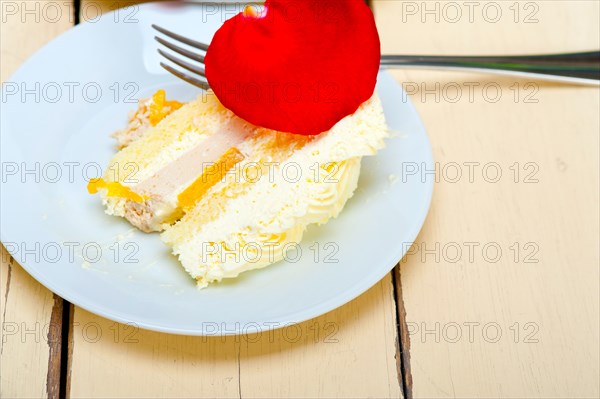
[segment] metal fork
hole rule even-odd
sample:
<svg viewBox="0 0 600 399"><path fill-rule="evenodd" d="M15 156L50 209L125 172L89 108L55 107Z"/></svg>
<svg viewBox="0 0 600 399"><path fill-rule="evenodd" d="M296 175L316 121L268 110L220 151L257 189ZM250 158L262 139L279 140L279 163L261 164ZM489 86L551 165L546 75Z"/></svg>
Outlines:
<svg viewBox="0 0 600 399"><path fill-rule="evenodd" d="M425 56L403 55L383 55L381 59L381 68L387 69L396 68L414 68L468 70L483 71L491 73L528 76L537 80L546 80L588 85L600 85L600 51L588 52L518 56ZM158 36L154 38L166 48L196 63L192 64L182 60L171 54L160 49L157 51L166 59L197 76L180 71L163 62L159 64L170 73L187 82L205 90L209 90L210 86L206 78L204 66L204 56L210 45L185 37L153 24L152 27L163 35L200 51L199 53L191 51Z"/></svg>

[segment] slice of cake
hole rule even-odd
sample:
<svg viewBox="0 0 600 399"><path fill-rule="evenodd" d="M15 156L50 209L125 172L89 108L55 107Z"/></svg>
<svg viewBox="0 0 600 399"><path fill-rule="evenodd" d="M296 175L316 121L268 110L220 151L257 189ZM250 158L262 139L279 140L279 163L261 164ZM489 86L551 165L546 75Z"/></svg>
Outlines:
<svg viewBox="0 0 600 399"><path fill-rule="evenodd" d="M387 131L380 102L376 94L354 113L342 119L330 130L314 137L276 131L251 125L224 108L215 96L209 93L173 110L166 110L155 124L151 123L112 158L103 177L91 180L87 188L91 193L100 192L108 214L124 217L133 225L146 232L167 230L162 235L163 241L171 246L186 270L202 286L215 281L236 276L243 271L263 267L281 260L290 244L299 242L307 226L314 223L321 224L338 215L356 188L362 157L375 154L383 146ZM142 101L137 115L149 104Z"/></svg>
<svg viewBox="0 0 600 399"><path fill-rule="evenodd" d="M321 224L338 215L356 188L362 156L373 155L384 145L387 129L379 99L375 95L353 114L341 120L329 131L309 139L305 136L292 135L264 129L260 133L260 139L247 140L243 159L203 195L197 198L196 204L186 211L182 219L162 234L163 241L172 247L173 251L189 274L197 280L200 288L224 278L232 278L247 270L260 268L281 260L287 251L301 240L304 231L309 224Z"/></svg>

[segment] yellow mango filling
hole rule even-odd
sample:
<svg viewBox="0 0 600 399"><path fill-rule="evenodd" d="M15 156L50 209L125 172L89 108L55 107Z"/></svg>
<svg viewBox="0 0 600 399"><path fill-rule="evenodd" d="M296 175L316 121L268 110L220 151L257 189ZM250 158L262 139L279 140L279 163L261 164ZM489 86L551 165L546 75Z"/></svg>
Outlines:
<svg viewBox="0 0 600 399"><path fill-rule="evenodd" d="M152 126L156 126L159 122L171 113L180 108L183 104L177 101L173 100L170 101L166 100L166 94L165 90L161 89L156 92L152 97L149 108L149 120Z"/></svg>
<svg viewBox="0 0 600 399"><path fill-rule="evenodd" d="M194 206L197 201L213 186L220 181L226 173L238 163L244 159L244 155L236 148L232 147L223 154L216 163L204 167L202 175L195 180L191 185L178 195L178 204L184 210Z"/></svg>
<svg viewBox="0 0 600 399"><path fill-rule="evenodd" d="M87 186L88 193L92 194L96 194L99 189L107 189L107 196L112 197L118 197L130 200L139 203L143 202L146 198L136 193L129 188L125 186L118 182L107 182L101 178L96 178L90 180Z"/></svg>
<svg viewBox="0 0 600 399"><path fill-rule="evenodd" d="M188 209L194 205L209 189L221 180L226 173L238 163L244 159L243 155L237 148L232 147L221 156L218 161L203 168L202 175L195 180L191 185L178 195L178 206L184 209ZM136 193L130 188L118 182L107 182L102 178L95 178L90 180L87 186L88 193L95 194L101 189L107 189L107 197L118 197L140 203L144 202L147 198Z"/></svg>

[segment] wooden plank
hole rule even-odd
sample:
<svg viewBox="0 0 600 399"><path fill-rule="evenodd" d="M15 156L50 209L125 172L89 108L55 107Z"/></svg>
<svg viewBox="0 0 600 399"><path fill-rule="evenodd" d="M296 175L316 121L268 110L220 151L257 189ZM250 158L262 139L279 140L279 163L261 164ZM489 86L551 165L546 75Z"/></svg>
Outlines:
<svg viewBox="0 0 600 399"><path fill-rule="evenodd" d="M46 397L57 398L59 394L61 341L62 299L54 295L28 275L2 246L1 250L0 297L0 321L2 325L2 338L0 344L0 397L12 398L25 397ZM74 7L68 2L55 2L31 1L23 2L1 1L2 21L0 28L0 79L3 83L8 81L13 72L34 52L53 38L73 25ZM3 243L8 246L16 243Z"/></svg>
<svg viewBox="0 0 600 399"><path fill-rule="evenodd" d="M74 24L74 8L70 1L58 2L30 1L26 3L1 0L0 5L2 13L2 18L0 42L0 49L2 56L2 62L0 66L0 80L3 82L7 81L11 74L37 50Z"/></svg>
<svg viewBox="0 0 600 399"><path fill-rule="evenodd" d="M396 360L397 335L395 309L391 279L389 275L365 294L348 304L326 315L290 328L267 333L222 338L184 337L131 329L75 307L73 317L73 348L70 372L70 397L161 397L363 397L388 397L397 398L402 396ZM102 337L97 340L94 331L102 331ZM126 340L125 333L135 335ZM115 331L120 333L115 341Z"/></svg>
<svg viewBox="0 0 600 399"><path fill-rule="evenodd" d="M110 11L119 10L123 13L121 18L128 18L135 19L134 17L137 10L137 5L142 3L154 1L152 0L81 0L79 10L79 22L94 22L103 14Z"/></svg>
<svg viewBox="0 0 600 399"><path fill-rule="evenodd" d="M185 337L132 329L97 316L75 307L73 335L74 341L70 392L72 397L191 397L333 397L337 398L364 397L399 398L401 394L395 359L396 325L390 278L386 277L383 281L354 301L319 318L275 331L247 335L223 337Z"/></svg>
<svg viewBox="0 0 600 399"><path fill-rule="evenodd" d="M402 392L396 362L396 346L397 338L395 309L390 275L360 297L342 307L323 316L301 324L296 328L276 332L273 340L266 334L256 337L250 337L242 346L240 362L241 388L241 397L306 398L341 398L372 397L379 398L402 397ZM294 338L299 332L301 336L296 343Z"/></svg>
<svg viewBox="0 0 600 399"><path fill-rule="evenodd" d="M55 344L60 342L60 334L56 335L56 327L60 328L60 324L53 324L53 310L62 309L62 301L28 275L22 268L6 251L2 245L0 257L2 257L1 278L1 306L2 338L0 342L0 396L8 398L33 397L57 397L59 376L56 371L56 364L60 365L60 357L51 357L51 348L55 348Z"/></svg>
<svg viewBox="0 0 600 399"><path fill-rule="evenodd" d="M70 394L71 398L112 397L238 397L238 345L233 337L219 338L186 337L150 332L112 322L75 307L74 312Z"/></svg>
<svg viewBox="0 0 600 399"><path fill-rule="evenodd" d="M394 72L394 76L404 84L427 126L439 171L430 216L412 251L401 264L401 286L405 315L401 321L411 341L402 346L409 351L411 387L413 397L599 397L599 288L598 253L599 89L553 84L530 83L529 79L501 78L478 74L413 70ZM519 22L515 22L511 2L495 2L502 10L504 18L493 24L480 15L483 7L494 2L480 2L472 23L464 19L467 11L462 2L463 21L451 22L442 13L435 22L435 6L442 10L452 2L410 2L376 1L374 6L385 53L436 54L495 54L574 51L600 48L598 29L599 2L585 1L574 2L546 1L516 3L521 12ZM406 178L434 178L422 170ZM538 22L523 23L525 12ZM499 181L494 183L497 171L503 172ZM424 14L423 3L434 13ZM503 250L497 262L496 248ZM474 87L471 97L468 84ZM469 164L474 168L470 177Z"/></svg>

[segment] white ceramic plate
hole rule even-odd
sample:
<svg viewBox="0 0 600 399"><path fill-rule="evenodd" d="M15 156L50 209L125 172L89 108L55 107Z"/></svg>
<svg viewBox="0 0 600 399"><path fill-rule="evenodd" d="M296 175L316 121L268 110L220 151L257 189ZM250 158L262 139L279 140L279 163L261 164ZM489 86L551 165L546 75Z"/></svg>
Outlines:
<svg viewBox="0 0 600 399"><path fill-rule="evenodd" d="M86 194L87 179L98 176L114 152L114 141L108 135L125 124L127 112L136 108L136 98L148 96L162 87L170 97L186 101L195 97L199 91L165 73L160 67L151 22L208 43L224 19L233 16L232 6L149 4L111 14L68 31L39 51L2 87L1 130L2 183L1 198L1 240L14 257L34 278L68 301L107 318L152 330L191 335L218 335L259 331L313 318L350 301L380 280L401 258L418 233L427 214L432 193L432 179L421 179L413 170L433 169L431 148L419 116L399 86L386 73L380 74L378 86L389 127L398 133L377 156L365 159L358 189L339 218L323 226L310 228L301 245L301 254L295 262L291 259L300 252L292 251L290 259L258 271L243 274L239 279L198 290L157 234L139 233L122 219L105 215L99 197Z"/></svg>

